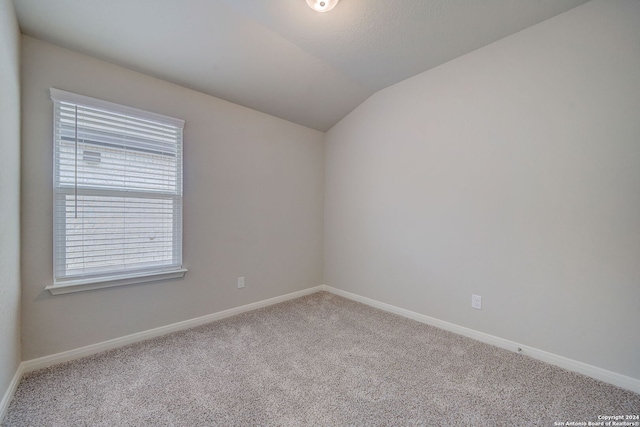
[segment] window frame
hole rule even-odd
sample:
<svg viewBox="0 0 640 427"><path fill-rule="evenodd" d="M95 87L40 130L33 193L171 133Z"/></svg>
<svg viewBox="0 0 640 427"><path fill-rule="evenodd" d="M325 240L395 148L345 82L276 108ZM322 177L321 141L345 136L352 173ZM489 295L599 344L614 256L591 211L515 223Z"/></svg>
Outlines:
<svg viewBox="0 0 640 427"><path fill-rule="evenodd" d="M53 88L49 88L54 107L53 116L53 217L53 283L45 287L52 295L163 280L183 277L188 270L182 265L183 235L183 196L182 185L184 173L182 152L183 148L183 134L184 120L174 118ZM164 200L173 199L172 218L172 239L179 238L178 244L172 244L172 263L127 271L123 269L106 272L72 275L62 274L58 271L61 262L64 269L66 253L66 241L67 237L65 213L60 211L62 207L58 200L68 194L103 195L111 194L120 196L135 197L134 192L123 189L82 189L76 184L70 187L59 182L58 149L58 135L59 119L56 106L61 102L96 109L101 109L113 114L123 115L137 119L149 120L159 124L174 126L179 130L179 135L176 139L179 159L175 196L165 192L157 198ZM152 199L153 189L148 188L137 192L142 199ZM76 157L78 149L76 144Z"/></svg>

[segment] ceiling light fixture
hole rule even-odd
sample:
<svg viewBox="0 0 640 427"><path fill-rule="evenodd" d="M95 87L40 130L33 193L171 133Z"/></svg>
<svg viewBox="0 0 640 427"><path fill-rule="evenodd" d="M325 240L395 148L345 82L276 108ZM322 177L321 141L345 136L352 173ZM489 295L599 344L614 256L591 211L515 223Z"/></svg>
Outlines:
<svg viewBox="0 0 640 427"><path fill-rule="evenodd" d="M306 0L307 4L313 9L318 12L327 12L333 9L340 0Z"/></svg>

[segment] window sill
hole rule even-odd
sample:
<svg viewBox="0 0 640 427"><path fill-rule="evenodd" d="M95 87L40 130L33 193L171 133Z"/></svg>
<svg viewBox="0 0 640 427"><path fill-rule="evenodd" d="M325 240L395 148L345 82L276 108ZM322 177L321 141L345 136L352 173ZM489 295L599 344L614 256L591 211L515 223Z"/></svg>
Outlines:
<svg viewBox="0 0 640 427"><path fill-rule="evenodd" d="M49 285L45 287L52 295L56 295L120 286L135 284L168 279L179 278L183 278L188 269L180 269L178 270L155 272L148 272L115 276L107 278L97 278L70 280Z"/></svg>

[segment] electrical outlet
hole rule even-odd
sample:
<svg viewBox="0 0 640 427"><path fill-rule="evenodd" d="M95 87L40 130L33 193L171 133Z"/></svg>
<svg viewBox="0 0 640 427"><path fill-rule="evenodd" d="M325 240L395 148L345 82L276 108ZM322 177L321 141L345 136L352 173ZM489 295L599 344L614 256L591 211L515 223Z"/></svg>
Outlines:
<svg viewBox="0 0 640 427"><path fill-rule="evenodd" d="M476 295L472 295L472 304L471 302L472 308L474 308L480 310L481 310L482 303L481 302L481 296Z"/></svg>
<svg viewBox="0 0 640 427"><path fill-rule="evenodd" d="M244 288L245 284L245 277L239 277L237 280L237 285L238 289L243 288Z"/></svg>

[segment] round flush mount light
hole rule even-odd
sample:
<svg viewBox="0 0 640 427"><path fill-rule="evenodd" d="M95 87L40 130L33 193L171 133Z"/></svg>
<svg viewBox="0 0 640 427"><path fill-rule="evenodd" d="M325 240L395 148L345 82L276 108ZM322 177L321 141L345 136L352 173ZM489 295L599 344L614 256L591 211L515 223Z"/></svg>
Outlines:
<svg viewBox="0 0 640 427"><path fill-rule="evenodd" d="M306 0L307 4L313 9L318 12L327 12L333 9L340 0Z"/></svg>

